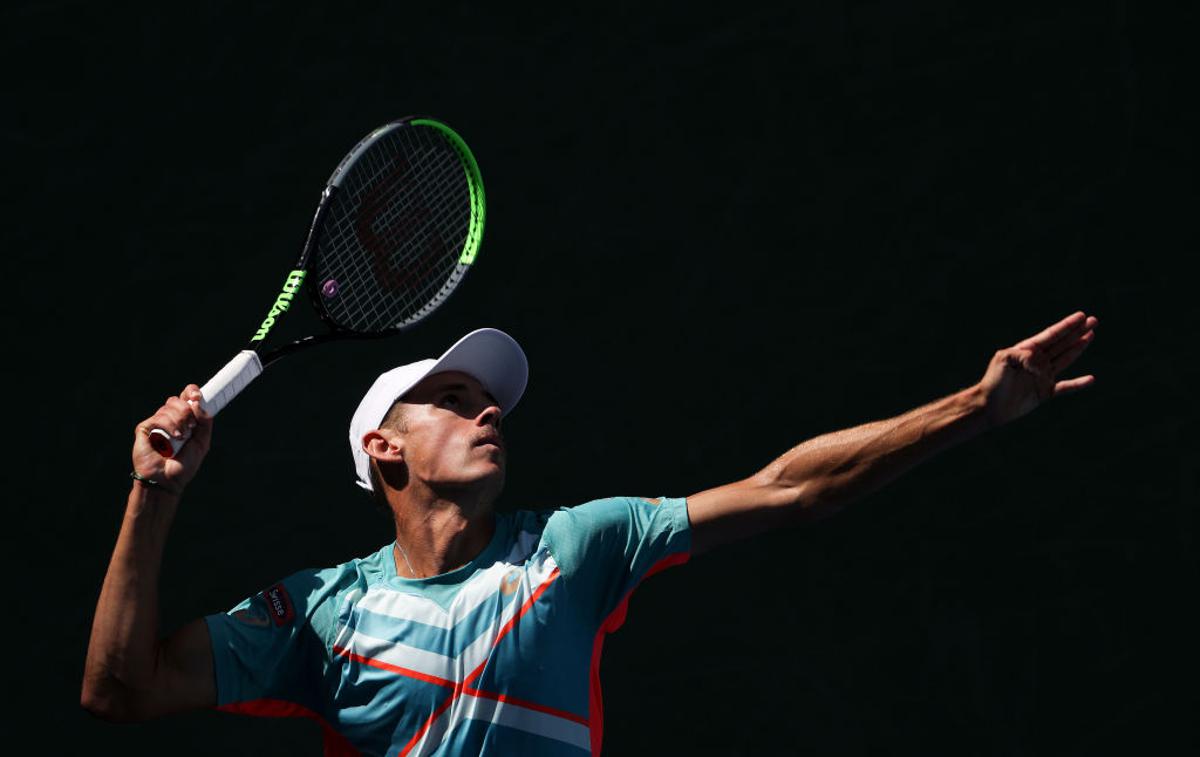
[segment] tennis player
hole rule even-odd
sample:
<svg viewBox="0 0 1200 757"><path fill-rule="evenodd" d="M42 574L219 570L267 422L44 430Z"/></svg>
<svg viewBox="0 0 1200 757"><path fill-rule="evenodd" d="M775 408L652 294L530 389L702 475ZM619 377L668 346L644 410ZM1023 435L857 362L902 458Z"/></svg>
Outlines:
<svg viewBox="0 0 1200 757"><path fill-rule="evenodd" d="M809 439L748 478L685 497L611 497L550 511L495 512L508 462L501 424L526 389L527 358L512 337L490 328L469 333L439 357L385 371L366 392L350 423L349 441L359 484L392 512L396 539L372 554L330 568L300 571L254 594L228 611L195 620L163 639L157 625L158 577L164 544L181 496L210 448L212 421L200 408L198 386L190 385L135 428L133 479L125 516L97 605L82 685L82 705L105 719L131 721L202 707L255 715L307 717L321 724L326 754L574 754L600 751L603 723L598 670L603 639L622 624L630 594L645 577L720 545L836 510L876 489L939 451L1024 415L1048 400L1090 386L1095 377L1058 378L1093 341L1097 319L1079 311L1010 348L995 352L980 382L902 415ZM161 457L148 443L148 430L156 426L174 434L190 429L193 437L174 460Z"/></svg>

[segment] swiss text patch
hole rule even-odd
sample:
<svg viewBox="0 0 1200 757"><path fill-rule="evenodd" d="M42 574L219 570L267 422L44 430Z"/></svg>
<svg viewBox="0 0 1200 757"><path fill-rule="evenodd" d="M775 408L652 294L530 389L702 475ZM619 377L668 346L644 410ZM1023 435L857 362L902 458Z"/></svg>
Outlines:
<svg viewBox="0 0 1200 757"><path fill-rule="evenodd" d="M278 584L268 589L264 594L270 615L276 626L282 626L292 621L294 617L294 609L288 593L282 584Z"/></svg>

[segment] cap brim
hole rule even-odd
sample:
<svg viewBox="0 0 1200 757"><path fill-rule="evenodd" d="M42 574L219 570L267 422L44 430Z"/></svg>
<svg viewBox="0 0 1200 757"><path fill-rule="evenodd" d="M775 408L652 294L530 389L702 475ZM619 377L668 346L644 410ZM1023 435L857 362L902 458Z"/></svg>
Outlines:
<svg viewBox="0 0 1200 757"><path fill-rule="evenodd" d="M510 335L495 329L486 328L476 330L464 336L448 349L413 385L414 386L429 375L450 371L459 371L474 377L496 401L503 415L511 411L519 401L526 387L528 378L528 363L525 354L517 342Z"/></svg>

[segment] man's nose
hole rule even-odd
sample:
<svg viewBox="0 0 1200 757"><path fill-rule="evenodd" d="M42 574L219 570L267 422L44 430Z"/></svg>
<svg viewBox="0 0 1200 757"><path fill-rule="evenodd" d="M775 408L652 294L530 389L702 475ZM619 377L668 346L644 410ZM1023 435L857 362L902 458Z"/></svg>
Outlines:
<svg viewBox="0 0 1200 757"><path fill-rule="evenodd" d="M481 412L478 419L478 423L491 425L497 429L500 427L501 412L498 406L494 405L487 405Z"/></svg>

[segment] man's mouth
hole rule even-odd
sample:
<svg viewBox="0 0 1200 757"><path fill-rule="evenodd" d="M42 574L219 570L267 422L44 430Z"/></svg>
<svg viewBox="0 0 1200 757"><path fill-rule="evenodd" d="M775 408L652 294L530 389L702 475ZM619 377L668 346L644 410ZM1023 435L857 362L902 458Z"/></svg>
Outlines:
<svg viewBox="0 0 1200 757"><path fill-rule="evenodd" d="M493 435L486 435L476 440L474 444L476 446L491 445L503 450L503 445L500 437Z"/></svg>

